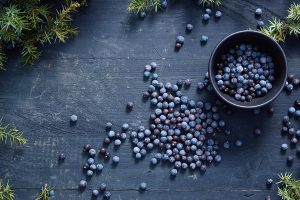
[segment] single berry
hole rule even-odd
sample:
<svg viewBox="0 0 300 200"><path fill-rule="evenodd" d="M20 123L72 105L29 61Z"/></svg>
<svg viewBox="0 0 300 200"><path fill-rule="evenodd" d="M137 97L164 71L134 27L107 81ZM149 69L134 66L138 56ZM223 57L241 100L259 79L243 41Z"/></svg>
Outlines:
<svg viewBox="0 0 300 200"><path fill-rule="evenodd" d="M287 162L288 164L292 164L294 159L293 156L288 156L287 158Z"/></svg>
<svg viewBox="0 0 300 200"><path fill-rule="evenodd" d="M142 11L141 13L140 11L139 17L142 19L146 17L146 12Z"/></svg>
<svg viewBox="0 0 300 200"><path fill-rule="evenodd" d="M105 199L109 199L111 197L111 193L109 191L105 191L104 196Z"/></svg>
<svg viewBox="0 0 300 200"><path fill-rule="evenodd" d="M99 195L99 191L95 189L95 190L92 191L92 196L94 197L98 197Z"/></svg>
<svg viewBox="0 0 300 200"><path fill-rule="evenodd" d="M206 43L208 40L208 36L204 35L202 35L200 40L202 44L203 43Z"/></svg>
<svg viewBox="0 0 300 200"><path fill-rule="evenodd" d="M184 38L183 36L177 36L176 41L176 43L183 44L185 39Z"/></svg>
<svg viewBox="0 0 300 200"><path fill-rule="evenodd" d="M91 150L91 145L89 144L84 144L83 149L84 152L89 152L90 148Z"/></svg>
<svg viewBox="0 0 300 200"><path fill-rule="evenodd" d="M241 147L243 144L242 140L238 139L235 141L235 145L238 147Z"/></svg>
<svg viewBox="0 0 300 200"><path fill-rule="evenodd" d="M203 21L208 21L210 19L210 15L208 14L203 14L202 19L203 17Z"/></svg>
<svg viewBox="0 0 300 200"><path fill-rule="evenodd" d="M223 15L221 11L216 11L215 13L215 17L218 18L219 18Z"/></svg>
<svg viewBox="0 0 300 200"><path fill-rule="evenodd" d="M262 9L261 8L257 8L255 11L255 15L257 16L261 16L262 14Z"/></svg>
<svg viewBox="0 0 300 200"><path fill-rule="evenodd" d="M192 24L187 24L186 27L187 32L188 31L192 31L194 27L193 26Z"/></svg>
<svg viewBox="0 0 300 200"><path fill-rule="evenodd" d="M87 161L88 164L90 165L94 164L94 159L93 158L89 158Z"/></svg>
<svg viewBox="0 0 300 200"><path fill-rule="evenodd" d="M272 185L273 181L273 179L270 179L270 178L266 180L266 185L269 189Z"/></svg>
<svg viewBox="0 0 300 200"><path fill-rule="evenodd" d="M70 120L71 122L76 123L78 119L79 118L75 115L71 115Z"/></svg>
<svg viewBox="0 0 300 200"><path fill-rule="evenodd" d="M122 130L127 131L129 127L130 126L126 123L125 122L122 126Z"/></svg>
<svg viewBox="0 0 300 200"><path fill-rule="evenodd" d="M207 8L206 7L205 12L210 15L212 12L213 11L209 8Z"/></svg>
<svg viewBox="0 0 300 200"><path fill-rule="evenodd" d="M288 149L288 145L285 143L281 145L281 149L282 151L286 151Z"/></svg>
<svg viewBox="0 0 300 200"><path fill-rule="evenodd" d="M93 175L93 171L92 170L88 170L86 174L88 177L94 176Z"/></svg>
<svg viewBox="0 0 300 200"><path fill-rule="evenodd" d="M176 176L178 172L177 169L172 169L170 172L171 177L172 176Z"/></svg>
<svg viewBox="0 0 300 200"><path fill-rule="evenodd" d="M132 109L134 105L133 102L131 102L131 101L127 103L127 109L131 109L130 110Z"/></svg>
<svg viewBox="0 0 300 200"><path fill-rule="evenodd" d="M60 155L59 153L58 160L60 161L64 161L66 157L65 154L61 153Z"/></svg>
<svg viewBox="0 0 300 200"><path fill-rule="evenodd" d="M147 183L143 182L141 183L140 184L139 189L143 191L147 189Z"/></svg>
<svg viewBox="0 0 300 200"><path fill-rule="evenodd" d="M94 149L90 149L89 152L89 156L91 157L95 157L96 153L96 150Z"/></svg>
<svg viewBox="0 0 300 200"><path fill-rule="evenodd" d="M257 29L259 29L263 28L265 24L264 23L263 21L259 20L257 23Z"/></svg>
<svg viewBox="0 0 300 200"><path fill-rule="evenodd" d="M85 180L81 180L79 183L79 188L82 189L83 189L87 186L87 182Z"/></svg>
<svg viewBox="0 0 300 200"><path fill-rule="evenodd" d="M105 183L101 183L100 186L100 191L102 191L102 192L106 190L107 188L106 184Z"/></svg>
<svg viewBox="0 0 300 200"><path fill-rule="evenodd" d="M257 128L254 130L254 134L257 135L261 135L262 132L261 129Z"/></svg>
<svg viewBox="0 0 300 200"><path fill-rule="evenodd" d="M161 3L161 7L162 9L166 9L168 5L167 1L165 0L163 0Z"/></svg>
<svg viewBox="0 0 300 200"><path fill-rule="evenodd" d="M101 164L97 164L96 166L96 170L99 172L101 172L103 169L105 167Z"/></svg>
<svg viewBox="0 0 300 200"><path fill-rule="evenodd" d="M112 159L112 160L114 164L118 164L120 160L121 159L117 156L114 156Z"/></svg>

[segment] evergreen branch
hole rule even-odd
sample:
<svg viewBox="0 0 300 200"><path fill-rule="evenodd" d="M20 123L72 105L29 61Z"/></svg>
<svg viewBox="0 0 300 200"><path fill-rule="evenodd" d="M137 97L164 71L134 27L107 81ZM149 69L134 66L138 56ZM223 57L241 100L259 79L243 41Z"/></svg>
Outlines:
<svg viewBox="0 0 300 200"><path fill-rule="evenodd" d="M300 4L292 3L288 11L288 14L287 19L292 21L299 22L300 24Z"/></svg>
<svg viewBox="0 0 300 200"><path fill-rule="evenodd" d="M4 65L4 63L6 59L6 57L3 46L2 45L1 43L0 45L0 70L5 70Z"/></svg>
<svg viewBox="0 0 300 200"><path fill-rule="evenodd" d="M204 6L220 6L221 4L221 0L200 0L200 4Z"/></svg>
<svg viewBox="0 0 300 200"><path fill-rule="evenodd" d="M41 53L38 48L37 46L32 43L25 43L24 45L21 53L22 57L22 63L25 64L32 64L39 58Z"/></svg>
<svg viewBox="0 0 300 200"><path fill-rule="evenodd" d="M296 179L292 178L292 174L284 173L286 174L280 174L279 176L280 180L277 184L281 185L278 188L278 195L284 200L293 200L300 199L300 180L294 180Z"/></svg>
<svg viewBox="0 0 300 200"><path fill-rule="evenodd" d="M292 3L288 11L288 15L285 20L280 20L274 17L273 19L268 22L270 23L268 27L261 28L260 31L273 38L277 41L280 42L284 42L287 34L298 36L299 34L300 36L300 4Z"/></svg>
<svg viewBox="0 0 300 200"><path fill-rule="evenodd" d="M5 184L3 184L0 180L0 199L3 200L14 200L14 194L12 189L8 182Z"/></svg>
<svg viewBox="0 0 300 200"><path fill-rule="evenodd" d="M128 7L128 11L130 12L134 12L139 13L148 10L154 10L156 13L159 7L160 9L160 0L132 0L129 5Z"/></svg>
<svg viewBox="0 0 300 200"><path fill-rule="evenodd" d="M27 141L28 140L23 137L23 132L20 131L14 128L12 129L8 129L8 126L10 125L4 125L0 124L0 141L3 141L5 144L9 139L9 141L11 144L11 145L16 142L20 144L25 144Z"/></svg>
<svg viewBox="0 0 300 200"><path fill-rule="evenodd" d="M51 190L47 184L45 184L42 188L39 195L35 200L51 200L50 193Z"/></svg>

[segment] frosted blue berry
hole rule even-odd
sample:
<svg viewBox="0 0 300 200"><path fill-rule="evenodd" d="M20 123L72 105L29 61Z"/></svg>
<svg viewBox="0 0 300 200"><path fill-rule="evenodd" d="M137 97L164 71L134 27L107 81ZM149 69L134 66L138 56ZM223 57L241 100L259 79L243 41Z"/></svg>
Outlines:
<svg viewBox="0 0 300 200"><path fill-rule="evenodd" d="M216 162L221 162L222 158L220 155L216 155L214 159Z"/></svg>
<svg viewBox="0 0 300 200"><path fill-rule="evenodd" d="M143 182L141 183L140 184L139 189L143 191L147 189L147 183Z"/></svg>
<svg viewBox="0 0 300 200"><path fill-rule="evenodd" d="M288 84L286 87L287 91L291 92L294 88L292 84Z"/></svg>
<svg viewBox="0 0 300 200"><path fill-rule="evenodd" d="M205 12L210 15L212 12L213 11L209 8L207 8L206 7Z"/></svg>
<svg viewBox="0 0 300 200"><path fill-rule="evenodd" d="M296 110L295 115L296 117L300 117L300 110Z"/></svg>
<svg viewBox="0 0 300 200"><path fill-rule="evenodd" d="M152 73L148 71L144 71L144 76L145 78L149 78L151 74Z"/></svg>
<svg viewBox="0 0 300 200"><path fill-rule="evenodd" d="M192 24L187 24L186 27L187 32L188 31L192 31L194 27Z"/></svg>
<svg viewBox="0 0 300 200"><path fill-rule="evenodd" d="M177 169L172 169L170 172L171 177L172 176L176 176L178 172Z"/></svg>
<svg viewBox="0 0 300 200"><path fill-rule="evenodd" d="M242 140L238 139L235 141L235 145L238 147L241 147L243 144Z"/></svg>
<svg viewBox="0 0 300 200"><path fill-rule="evenodd" d="M91 170L87 170L86 176L87 175L89 177L93 176L93 171Z"/></svg>
<svg viewBox="0 0 300 200"><path fill-rule="evenodd" d="M88 164L90 165L94 164L94 159L93 158L89 158L87 161Z"/></svg>
<svg viewBox="0 0 300 200"><path fill-rule="evenodd" d="M95 190L92 191L92 196L94 197L98 197L99 195L99 191L95 189Z"/></svg>
<svg viewBox="0 0 300 200"><path fill-rule="evenodd" d="M263 21L259 20L257 23L257 27L258 29L263 28L265 24L264 23Z"/></svg>
<svg viewBox="0 0 300 200"><path fill-rule="evenodd" d="M86 188L87 184L87 181L83 180L82 179L79 183L79 189L83 189Z"/></svg>
<svg viewBox="0 0 300 200"><path fill-rule="evenodd" d="M112 160L114 164L118 164L120 160L121 159L117 156L114 156L112 159Z"/></svg>
<svg viewBox="0 0 300 200"><path fill-rule="evenodd" d="M97 164L96 166L96 170L99 172L101 172L103 169L105 167L101 164Z"/></svg>
<svg viewBox="0 0 300 200"><path fill-rule="evenodd" d="M206 43L208 40L208 36L204 35L202 35L200 40L202 44L203 43Z"/></svg>
<svg viewBox="0 0 300 200"><path fill-rule="evenodd" d="M78 119L77 115L73 115L75 114L71 115L70 120L71 122L76 123Z"/></svg>
<svg viewBox="0 0 300 200"><path fill-rule="evenodd" d="M216 11L215 13L215 17L218 18L219 18L223 15L221 11Z"/></svg>
<svg viewBox="0 0 300 200"><path fill-rule="evenodd" d="M167 1L165 0L163 0L161 3L161 7L162 9L166 9L168 5Z"/></svg>
<svg viewBox="0 0 300 200"><path fill-rule="evenodd" d="M157 67L157 63L155 62L151 62L150 65L152 68L152 70L155 70ZM153 73L153 75L154 75L154 74ZM156 73L156 75L157 75L157 74Z"/></svg>
<svg viewBox="0 0 300 200"><path fill-rule="evenodd" d="M96 153L96 150L94 149L90 149L89 152L89 156L91 157L95 157Z"/></svg>
<svg viewBox="0 0 300 200"><path fill-rule="evenodd" d="M91 164L90 166L90 170L95 171L96 169L96 165L95 164Z"/></svg>
<svg viewBox="0 0 300 200"><path fill-rule="evenodd" d="M146 17L146 12L142 11L141 13L140 11L139 17L142 18L142 19Z"/></svg>
<svg viewBox="0 0 300 200"><path fill-rule="evenodd" d="M113 125L112 124L111 122L107 122L105 126L107 130L108 129L111 129Z"/></svg>
<svg viewBox="0 0 300 200"><path fill-rule="evenodd" d="M282 151L286 151L288 149L288 145L285 143L281 145L281 149Z"/></svg>
<svg viewBox="0 0 300 200"><path fill-rule="evenodd" d="M183 44L185 39L184 38L183 36L177 36L176 41L178 43Z"/></svg>
<svg viewBox="0 0 300 200"><path fill-rule="evenodd" d="M125 122L122 126L122 130L127 131L129 127L130 126L126 123Z"/></svg>
<svg viewBox="0 0 300 200"><path fill-rule="evenodd" d="M152 165L156 165L158 162L156 158L151 158L150 163Z"/></svg>
<svg viewBox="0 0 300 200"><path fill-rule="evenodd" d="M115 147L119 147L121 144L122 143L121 140L117 139L114 141L114 143Z"/></svg>
<svg viewBox="0 0 300 200"><path fill-rule="evenodd" d="M290 115L291 114L294 114L296 111L295 107L289 107L288 111Z"/></svg>
<svg viewBox="0 0 300 200"><path fill-rule="evenodd" d="M210 19L210 15L208 14L203 14L203 19L204 21L208 21Z"/></svg>
<svg viewBox="0 0 300 200"><path fill-rule="evenodd" d="M108 191L105 191L104 194L104 198L106 199L110 199L111 195L112 194Z"/></svg>
<svg viewBox="0 0 300 200"><path fill-rule="evenodd" d="M262 14L263 13L261 8L257 8L255 11L255 15L257 16L261 16Z"/></svg>

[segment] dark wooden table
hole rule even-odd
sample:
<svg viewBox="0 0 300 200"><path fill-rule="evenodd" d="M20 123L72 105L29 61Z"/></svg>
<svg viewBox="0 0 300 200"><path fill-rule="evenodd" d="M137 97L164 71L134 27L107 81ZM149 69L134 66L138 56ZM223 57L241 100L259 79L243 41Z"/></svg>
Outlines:
<svg viewBox="0 0 300 200"><path fill-rule="evenodd" d="M66 44L60 44L45 48L40 61L31 67L20 66L18 55L11 55L7 64L7 71L0 74L0 112L4 122L13 124L23 131L29 142L25 146L9 148L11 146L0 144L0 169L1 179L9 180L15 190L17 200L34 200L42 185L47 183L55 189L56 199L63 200L91 199L91 189L98 188L101 182L105 182L112 193L111 199L127 200L132 199L166 199L237 200L244 199L259 200L270 194L276 200L276 186L271 190L266 190L265 181L268 177L277 180L277 173L288 171L293 173L298 179L300 175L300 163L298 158L291 167L286 167L286 156L295 154L295 150L289 150L285 156L280 153L280 145L288 140L280 135L281 120L288 108L299 95L299 90L289 95L283 92L273 103L276 112L271 118L264 112L255 116L251 111L235 110L232 116L226 118L227 126L233 132L228 140L233 141L237 138L242 138L245 145L241 148L234 147L226 151L222 149L223 161L219 166L211 166L203 176L199 172L179 174L173 181L169 177L169 166L158 166L154 169L149 168L149 154L144 161L136 163L132 157L129 141L113 154L120 156L121 161L115 169L108 162L101 175L95 176L89 181L87 190L81 193L77 189L79 180L83 179L82 166L86 159L81 152L83 143L90 143L98 150L105 135L104 126L107 121L112 121L116 128L127 121L133 129L142 124L147 126L149 115L152 111L148 103L141 102L141 94L148 86L142 76L144 65L155 60L159 65L157 71L161 80L174 82L179 79L189 78L193 81L192 88L182 91L193 99L215 99L214 95L206 92L197 95L196 83L202 80L206 71L209 57L213 49L222 38L233 32L250 28L255 29L257 21L253 13L258 6L265 10L262 19L266 21L273 16L283 18L291 1L285 0L224 0L221 9L225 15L217 22L211 19L207 25L201 23L202 9L196 6L190 1L181 0L171 4L166 12L148 16L143 21L126 13L127 0L107 0L99 1L91 0L88 7L81 10L74 23L79 27L80 33L78 37ZM282 46L286 53L290 72L300 77L300 38L288 38ZM174 51L175 36L184 34L187 41L179 52ZM125 113L126 101L132 101L136 104L132 113ZM144 193L138 192L138 184L143 181L147 182L149 190ZM189 36L185 34L185 25L189 22L195 25L194 31ZM76 126L69 126L69 116L75 113L79 118ZM64 163L59 166L57 159L58 153L65 153L67 157ZM208 35L209 41L205 46L201 46L199 40L202 34ZM261 127L264 133L259 137L254 137L252 133L255 127Z"/></svg>

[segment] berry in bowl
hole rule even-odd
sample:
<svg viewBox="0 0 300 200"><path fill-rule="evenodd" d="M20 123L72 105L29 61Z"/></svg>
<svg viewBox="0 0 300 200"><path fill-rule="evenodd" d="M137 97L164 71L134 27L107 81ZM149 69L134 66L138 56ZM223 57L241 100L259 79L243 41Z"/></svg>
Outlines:
<svg viewBox="0 0 300 200"><path fill-rule="evenodd" d="M209 64L209 74L212 85L218 96L231 105L242 108L253 108L260 107L274 100L280 93L284 86L287 74L287 66L285 54L278 43L268 36L259 32L247 30L248 31L242 31L231 34L220 42L212 53Z"/></svg>

